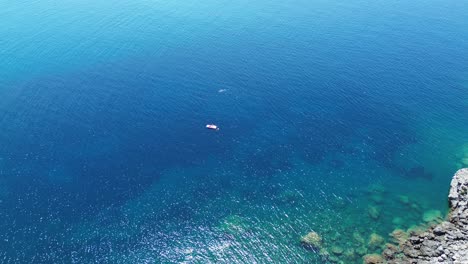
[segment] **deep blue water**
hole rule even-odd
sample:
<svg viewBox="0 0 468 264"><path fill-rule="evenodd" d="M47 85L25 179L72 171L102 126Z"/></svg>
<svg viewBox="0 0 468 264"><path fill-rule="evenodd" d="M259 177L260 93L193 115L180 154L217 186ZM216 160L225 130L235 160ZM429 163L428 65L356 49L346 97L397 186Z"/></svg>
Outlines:
<svg viewBox="0 0 468 264"><path fill-rule="evenodd" d="M355 231L366 237L375 232L390 241L389 233L396 228L406 229L421 223L424 212L431 210L446 212L446 197L451 176L459 168L468 164L468 1L324 1L320 0L266 1L62 1L0 1L0 213L0 263L319 263L337 260L324 258L299 244L300 237L311 231L319 232L327 247L358 248L349 236ZM376 206L381 213L378 219L368 218L368 206ZM220 132L203 128L208 122L221 126ZM348 263L361 261L357 254L352 258L335 257ZM413 208L398 201L400 196L408 196ZM375 186L384 190L375 200Z"/></svg>

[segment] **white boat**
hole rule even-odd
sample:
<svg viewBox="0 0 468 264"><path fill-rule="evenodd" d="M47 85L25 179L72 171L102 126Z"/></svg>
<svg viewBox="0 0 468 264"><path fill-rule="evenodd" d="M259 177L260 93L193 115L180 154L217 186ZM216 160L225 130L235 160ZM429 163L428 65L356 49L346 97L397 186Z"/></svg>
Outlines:
<svg viewBox="0 0 468 264"><path fill-rule="evenodd" d="M206 127L208 129L215 130L219 130L219 127L217 125L211 124L207 124Z"/></svg>

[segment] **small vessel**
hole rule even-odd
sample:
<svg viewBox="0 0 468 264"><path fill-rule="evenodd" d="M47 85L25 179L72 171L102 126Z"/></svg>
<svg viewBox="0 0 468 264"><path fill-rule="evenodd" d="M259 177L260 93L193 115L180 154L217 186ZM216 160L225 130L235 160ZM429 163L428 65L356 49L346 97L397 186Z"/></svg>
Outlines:
<svg viewBox="0 0 468 264"><path fill-rule="evenodd" d="M219 130L219 127L217 125L211 124L207 124L206 127L208 129L215 130Z"/></svg>

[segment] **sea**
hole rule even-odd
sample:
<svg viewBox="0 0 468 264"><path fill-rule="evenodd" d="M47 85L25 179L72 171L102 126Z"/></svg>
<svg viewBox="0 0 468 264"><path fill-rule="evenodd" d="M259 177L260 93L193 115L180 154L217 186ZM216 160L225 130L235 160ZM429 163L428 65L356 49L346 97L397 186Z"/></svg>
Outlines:
<svg viewBox="0 0 468 264"><path fill-rule="evenodd" d="M79 0L2 0L0 6L0 263L359 263L365 255L382 253L386 243L398 244L397 235L424 228L444 218L448 211L447 196L452 176L458 169L468 166L468 1L452 0L413 1L391 0L237 0L170 0ZM207 124L217 124L219 131L205 129Z"/></svg>

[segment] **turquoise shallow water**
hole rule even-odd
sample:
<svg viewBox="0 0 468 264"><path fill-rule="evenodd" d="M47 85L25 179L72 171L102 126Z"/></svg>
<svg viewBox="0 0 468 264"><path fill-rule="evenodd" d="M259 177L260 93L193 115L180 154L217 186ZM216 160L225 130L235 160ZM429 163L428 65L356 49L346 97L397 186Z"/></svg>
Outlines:
<svg viewBox="0 0 468 264"><path fill-rule="evenodd" d="M398 1L255 1L195 1L173 2L151 1L60 1L0 2L0 62L0 226L0 257L3 263L325 263L329 262L360 263L363 254L379 253L386 241L396 243L390 233L396 229L407 230L447 212L446 198L451 177L458 167L468 166L468 36L467 3L458 1L408 2ZM319 248L304 247L299 240L313 230L323 239ZM208 131L203 126L213 122L221 127L220 132ZM379 234L385 242L370 243L371 234Z"/></svg>

